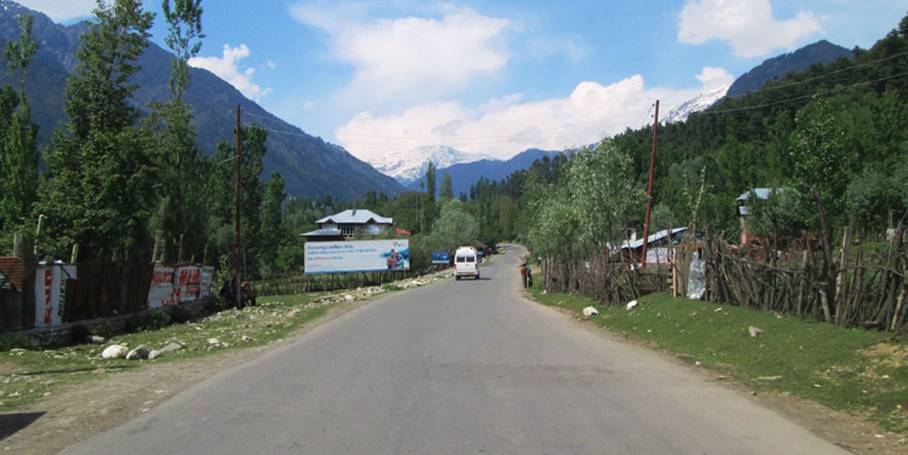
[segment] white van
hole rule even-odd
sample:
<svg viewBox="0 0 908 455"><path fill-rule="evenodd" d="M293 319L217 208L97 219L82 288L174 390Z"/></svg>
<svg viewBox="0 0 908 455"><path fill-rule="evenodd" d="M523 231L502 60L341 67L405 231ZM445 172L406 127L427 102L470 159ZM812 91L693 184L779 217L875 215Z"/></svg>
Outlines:
<svg viewBox="0 0 908 455"><path fill-rule="evenodd" d="M477 250L472 247L461 247L456 250L455 257L455 279L459 281L462 277L471 276L476 279L480 278L479 256Z"/></svg>

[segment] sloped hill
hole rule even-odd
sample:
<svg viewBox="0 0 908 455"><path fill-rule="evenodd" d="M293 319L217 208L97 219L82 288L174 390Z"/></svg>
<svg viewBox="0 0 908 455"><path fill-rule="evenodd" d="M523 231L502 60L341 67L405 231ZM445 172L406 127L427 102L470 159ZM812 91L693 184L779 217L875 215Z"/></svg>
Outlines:
<svg viewBox="0 0 908 455"><path fill-rule="evenodd" d="M328 194L335 198L350 200L372 190L396 195L402 188L394 179L378 172L368 164L355 158L343 148L313 136L271 114L254 102L246 98L232 86L206 70L193 68L191 84L185 96L186 101L192 105L199 145L205 154L213 154L220 140L231 140L235 116L234 111L236 104L250 114L245 120L249 124L257 124L274 131L269 133L268 152L264 159L265 176L277 169L284 175L288 195L310 197ZM0 0L0 42L14 39L19 35L15 15L24 13L35 16L34 35L41 48L30 69L27 89L35 120L40 126L40 139L47 145L53 129L66 118L63 111L65 80L75 66L79 37L89 28L87 23L64 26L56 24L44 15L25 8L9 0ZM135 95L136 105L144 109L153 101L165 101L169 99L168 80L173 56L153 43L140 58L142 69L134 78L140 88ZM0 84L14 84L14 79L5 70L5 65L0 58Z"/></svg>

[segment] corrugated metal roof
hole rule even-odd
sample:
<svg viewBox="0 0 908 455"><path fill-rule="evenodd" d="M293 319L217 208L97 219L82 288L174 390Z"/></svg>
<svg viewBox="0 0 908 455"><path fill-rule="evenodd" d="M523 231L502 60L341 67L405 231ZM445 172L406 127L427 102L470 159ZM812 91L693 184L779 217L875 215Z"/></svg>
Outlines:
<svg viewBox="0 0 908 455"><path fill-rule="evenodd" d="M393 219L380 216L369 210L363 209L350 209L337 214L328 216L316 221L317 224L335 223L338 224L365 224L371 222L378 224L393 224Z"/></svg>
<svg viewBox="0 0 908 455"><path fill-rule="evenodd" d="M300 235L304 237L333 237L342 235L342 231L337 228L324 228L301 234Z"/></svg>
<svg viewBox="0 0 908 455"><path fill-rule="evenodd" d="M758 199L765 200L769 199L769 198L773 192L778 190L774 188L755 188L751 190L743 193L735 201L748 201L751 197L752 192Z"/></svg>
<svg viewBox="0 0 908 455"><path fill-rule="evenodd" d="M655 233L650 235L649 236L648 244L655 242L667 237L669 234L669 230L666 229ZM639 248L643 246L643 238L630 242L625 242L622 247L622 249L635 249ZM676 234L687 230L687 227L680 227L671 229L671 236Z"/></svg>

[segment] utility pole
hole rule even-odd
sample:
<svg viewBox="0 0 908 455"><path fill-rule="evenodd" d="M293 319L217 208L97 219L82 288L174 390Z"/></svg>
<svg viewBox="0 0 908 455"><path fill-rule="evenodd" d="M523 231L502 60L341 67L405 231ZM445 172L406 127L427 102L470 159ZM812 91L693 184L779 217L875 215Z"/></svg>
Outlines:
<svg viewBox="0 0 908 455"><path fill-rule="evenodd" d="M659 116L659 99L655 104L655 113L654 118L652 144L647 191L648 200L646 210L643 237L643 243L641 255L641 268L646 269L647 252L652 208L653 204L654 171L656 158L657 135Z"/></svg>
<svg viewBox="0 0 908 455"><path fill-rule="evenodd" d="M234 248L235 274L235 282L236 304L238 309L242 306L241 286L241 239L240 210L241 206L240 201L240 160L242 143L241 130L241 108L238 104L236 108L235 153L235 244Z"/></svg>

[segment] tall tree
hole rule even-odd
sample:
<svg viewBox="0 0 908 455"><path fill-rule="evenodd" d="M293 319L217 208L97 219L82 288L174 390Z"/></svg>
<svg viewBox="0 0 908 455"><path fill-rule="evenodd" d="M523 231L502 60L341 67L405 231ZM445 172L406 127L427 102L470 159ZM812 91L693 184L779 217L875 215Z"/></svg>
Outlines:
<svg viewBox="0 0 908 455"><path fill-rule="evenodd" d="M151 249L148 223L155 201L156 167L152 159L153 139L146 131L132 127L138 114L130 99L136 87L129 79L140 69L136 62L146 47L154 14L144 11L141 0L115 0L112 4L100 0L94 12L97 21L83 37L77 55L79 62L66 84L66 111L70 120L67 130L56 130L48 160L47 182L40 189L39 212L47 217L42 247L47 252L61 254L73 243L79 243L83 258L94 259L126 258L142 256Z"/></svg>
<svg viewBox="0 0 908 455"><path fill-rule="evenodd" d="M452 177L449 173L445 173L443 179L440 194L442 201L446 202L454 198Z"/></svg>
<svg viewBox="0 0 908 455"><path fill-rule="evenodd" d="M20 29L20 34L18 40L7 43L5 54L8 69L12 72L18 72L20 80L17 106L9 118L8 127L2 136L0 162L0 230L13 226L20 225L26 221L37 197L38 164L37 141L38 127L32 122L30 108L26 94L26 85L28 68L39 46L32 37L33 17L29 15L18 15L17 19Z"/></svg>
<svg viewBox="0 0 908 455"><path fill-rule="evenodd" d="M284 188L284 180L280 172L274 171L271 178L265 185L261 209L261 233L260 260L263 273L273 272L278 256L278 251L282 242L287 236L282 217L282 208L287 195Z"/></svg>
<svg viewBox="0 0 908 455"><path fill-rule="evenodd" d="M425 189L425 203L422 209L422 227L425 233L431 232L437 212L436 205L435 206L437 187L437 178L436 169L433 163L429 161L424 179Z"/></svg>
<svg viewBox="0 0 908 455"><path fill-rule="evenodd" d="M181 260L192 255L202 256L205 244L204 234L206 217L204 200L201 196L205 182L197 178L202 170L190 106L182 100L190 81L188 60L196 56L201 48L203 37L201 0L163 0L162 7L168 30L165 42L176 57L172 62L171 78L169 84L172 95L171 103L153 105L153 114L149 119L152 129L157 131L159 148L157 152L162 186L162 195L153 222L155 233L162 245L165 260Z"/></svg>

